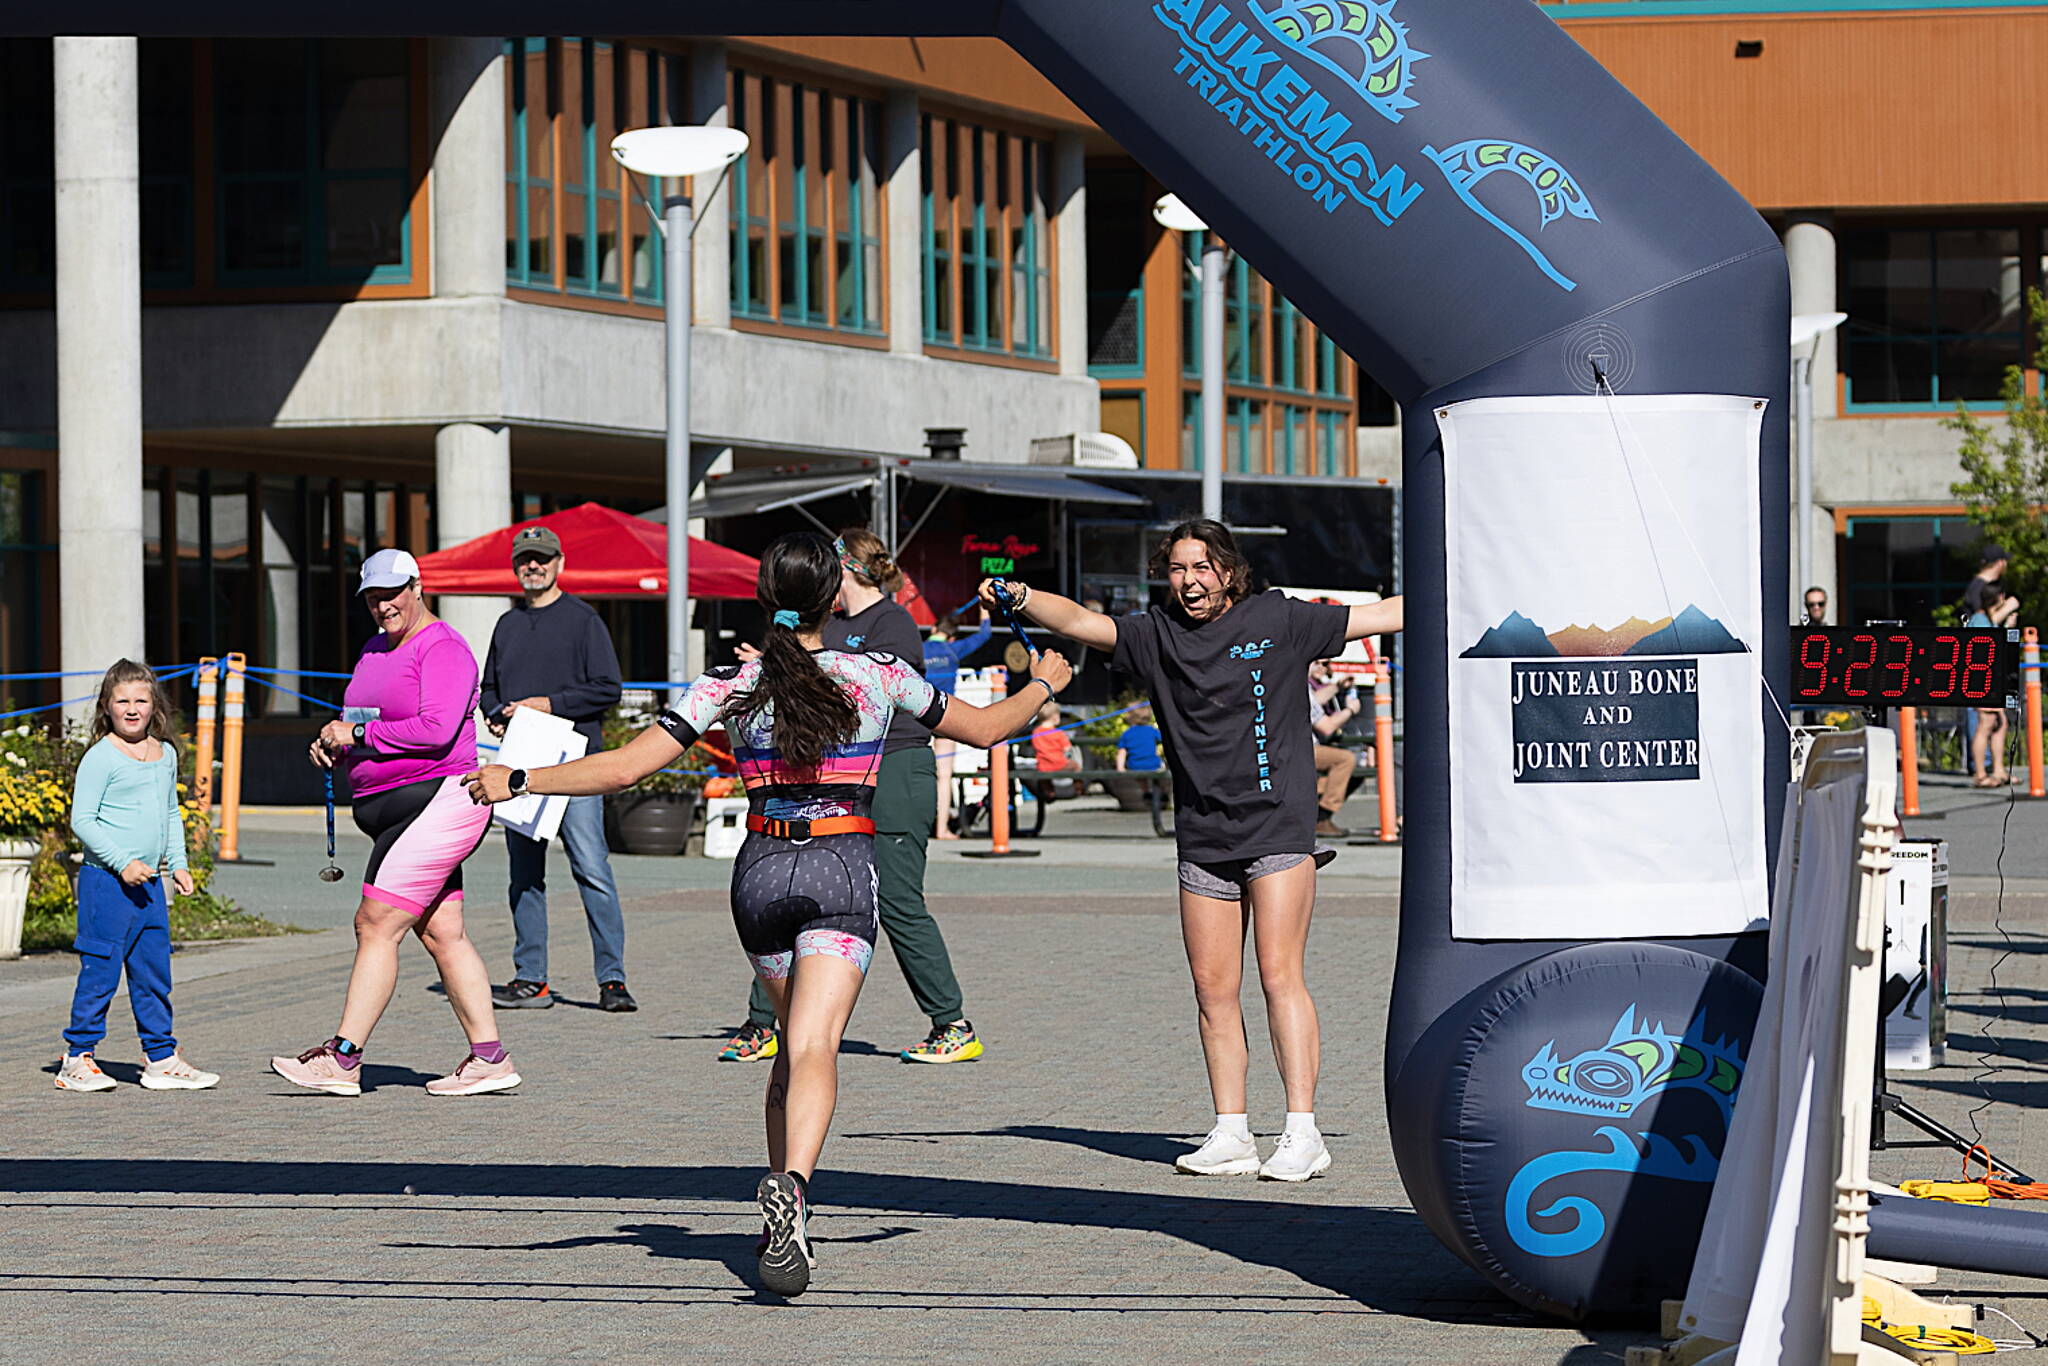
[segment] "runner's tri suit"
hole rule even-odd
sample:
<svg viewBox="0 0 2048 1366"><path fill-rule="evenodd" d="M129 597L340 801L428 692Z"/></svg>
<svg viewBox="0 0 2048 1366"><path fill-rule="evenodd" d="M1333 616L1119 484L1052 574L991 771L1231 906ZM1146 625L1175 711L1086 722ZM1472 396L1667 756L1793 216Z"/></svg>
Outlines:
<svg viewBox="0 0 2048 1366"><path fill-rule="evenodd" d="M657 723L686 749L705 731L725 720L749 800L748 834L734 865L731 900L736 929L757 974L769 981L788 977L796 957L822 953L841 957L866 972L878 933L871 805L890 718L901 710L929 729L939 724L948 700L914 667L892 654L820 650L812 656L855 705L859 718L853 737L827 750L816 772L793 771L775 744L772 705L744 719L727 714L734 700L748 694L759 682L759 662L711 669L697 680L678 704L662 712Z"/></svg>

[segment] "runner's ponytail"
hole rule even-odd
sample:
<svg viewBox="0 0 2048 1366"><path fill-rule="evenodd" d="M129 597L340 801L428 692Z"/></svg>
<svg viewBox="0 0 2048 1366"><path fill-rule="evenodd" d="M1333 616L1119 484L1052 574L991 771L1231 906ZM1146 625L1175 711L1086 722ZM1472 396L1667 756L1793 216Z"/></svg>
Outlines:
<svg viewBox="0 0 2048 1366"><path fill-rule="evenodd" d="M770 616L755 686L736 700L736 715L745 720L771 708L774 743L789 766L800 772L815 773L829 748L854 738L860 713L837 681L825 672L799 638L799 631L817 631L831 611L840 586L842 568L832 544L813 532L797 532L778 538L762 555L756 598Z"/></svg>

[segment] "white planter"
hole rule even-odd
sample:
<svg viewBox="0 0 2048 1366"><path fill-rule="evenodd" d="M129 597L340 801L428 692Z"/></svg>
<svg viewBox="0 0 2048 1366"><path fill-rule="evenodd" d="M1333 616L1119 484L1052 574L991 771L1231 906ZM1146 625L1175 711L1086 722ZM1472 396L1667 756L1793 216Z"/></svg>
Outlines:
<svg viewBox="0 0 2048 1366"><path fill-rule="evenodd" d="M0 960L21 958L21 943L32 861L38 846L34 841L15 839L0 839Z"/></svg>

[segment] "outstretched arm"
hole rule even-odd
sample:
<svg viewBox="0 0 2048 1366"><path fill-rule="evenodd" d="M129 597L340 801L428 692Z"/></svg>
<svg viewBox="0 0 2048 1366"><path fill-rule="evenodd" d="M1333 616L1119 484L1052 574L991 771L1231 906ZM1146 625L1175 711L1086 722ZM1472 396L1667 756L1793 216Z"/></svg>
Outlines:
<svg viewBox="0 0 2048 1366"><path fill-rule="evenodd" d="M1369 636L1403 630L1403 597L1395 596L1374 603L1351 607L1345 635L1346 641L1354 641Z"/></svg>
<svg viewBox="0 0 2048 1366"><path fill-rule="evenodd" d="M558 765L529 770L527 791L539 795L602 795L623 790L669 764L685 752L685 747L658 724L650 726L622 748L601 752ZM510 767L493 763L464 778L474 802L497 803L510 798Z"/></svg>
<svg viewBox="0 0 2048 1366"><path fill-rule="evenodd" d="M1031 683L985 709L953 696L933 733L980 748L987 748L1006 740L1027 726L1049 695L1055 695L1071 681L1072 671L1066 660L1056 652L1034 653L1031 668ZM1046 691L1041 693L1038 683L1042 683Z"/></svg>
<svg viewBox="0 0 2048 1366"><path fill-rule="evenodd" d="M992 611L999 606L992 586L1002 581L1013 602L1023 599L1019 614L1029 623L1092 648L1113 651L1117 638L1117 626L1114 618L1093 611L1070 599L1017 582L989 579L982 582L979 592L981 602Z"/></svg>

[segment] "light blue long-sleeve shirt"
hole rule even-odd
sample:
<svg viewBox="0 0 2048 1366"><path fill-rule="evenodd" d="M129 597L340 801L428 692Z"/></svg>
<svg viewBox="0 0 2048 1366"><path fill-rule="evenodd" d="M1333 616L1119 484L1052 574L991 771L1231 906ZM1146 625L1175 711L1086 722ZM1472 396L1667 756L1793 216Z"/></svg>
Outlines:
<svg viewBox="0 0 2048 1366"><path fill-rule="evenodd" d="M185 842L177 797L177 758L173 747L165 742L160 759L150 762L138 761L121 752L110 735L89 748L79 763L74 788L71 824L91 862L116 874L137 859L152 869L184 870L187 866Z"/></svg>

